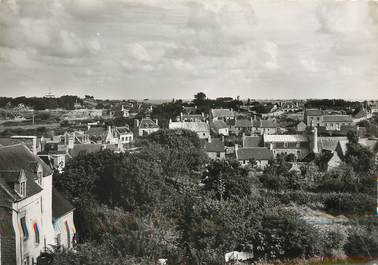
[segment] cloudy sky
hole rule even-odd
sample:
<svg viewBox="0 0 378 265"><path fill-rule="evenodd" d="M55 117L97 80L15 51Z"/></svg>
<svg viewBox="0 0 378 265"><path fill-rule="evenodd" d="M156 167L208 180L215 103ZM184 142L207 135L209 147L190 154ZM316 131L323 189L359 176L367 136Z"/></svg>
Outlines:
<svg viewBox="0 0 378 265"><path fill-rule="evenodd" d="M378 98L378 1L372 1L246 0L0 0L0 96L41 96L48 93L49 87L55 95L71 94L82 95L89 94L99 98L148 98L152 99L189 98L201 90L211 97L239 95L244 98Z"/></svg>

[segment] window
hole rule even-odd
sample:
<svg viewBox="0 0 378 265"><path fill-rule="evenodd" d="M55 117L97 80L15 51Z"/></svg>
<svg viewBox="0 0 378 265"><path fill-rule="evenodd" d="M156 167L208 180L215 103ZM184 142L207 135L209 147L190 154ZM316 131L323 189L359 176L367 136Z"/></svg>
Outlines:
<svg viewBox="0 0 378 265"><path fill-rule="evenodd" d="M71 246L71 239L69 226L67 221L65 221L65 225L67 236L67 248L70 248Z"/></svg>
<svg viewBox="0 0 378 265"><path fill-rule="evenodd" d="M23 265L29 265L29 256L26 256L23 261Z"/></svg>
<svg viewBox="0 0 378 265"><path fill-rule="evenodd" d="M217 152L216 154L217 158L220 158L221 157L220 152Z"/></svg>
<svg viewBox="0 0 378 265"><path fill-rule="evenodd" d="M26 182L24 181L23 180L20 184L20 192L21 196L25 197L26 195Z"/></svg>
<svg viewBox="0 0 378 265"><path fill-rule="evenodd" d="M288 143L286 142L284 142L284 148L287 148L288 147Z"/></svg>
<svg viewBox="0 0 378 265"><path fill-rule="evenodd" d="M25 216L24 218L23 216L20 220L20 222L23 234L23 239L26 240L27 240L29 236L27 227L26 222Z"/></svg>
<svg viewBox="0 0 378 265"><path fill-rule="evenodd" d="M35 243L38 244L40 243L40 238L39 227L37 223L34 223L33 227L35 236Z"/></svg>
<svg viewBox="0 0 378 265"><path fill-rule="evenodd" d="M38 172L37 173L37 181L40 186L42 186L42 176L44 174L40 171Z"/></svg>

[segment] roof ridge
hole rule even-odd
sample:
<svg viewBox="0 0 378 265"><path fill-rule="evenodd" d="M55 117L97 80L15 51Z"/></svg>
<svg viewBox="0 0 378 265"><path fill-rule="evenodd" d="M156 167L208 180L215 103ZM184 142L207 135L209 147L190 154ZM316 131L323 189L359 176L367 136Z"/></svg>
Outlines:
<svg viewBox="0 0 378 265"><path fill-rule="evenodd" d="M15 143L17 144L8 145L4 146L0 145L0 148L4 148L18 146L27 146L23 143Z"/></svg>

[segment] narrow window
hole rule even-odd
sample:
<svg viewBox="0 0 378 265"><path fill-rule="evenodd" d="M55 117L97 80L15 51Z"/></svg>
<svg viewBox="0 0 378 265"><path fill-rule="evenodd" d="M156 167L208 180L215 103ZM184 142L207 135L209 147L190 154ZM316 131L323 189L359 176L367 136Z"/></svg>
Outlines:
<svg viewBox="0 0 378 265"><path fill-rule="evenodd" d="M27 240L29 236L27 227L26 222L25 216L24 218L23 216L20 220L22 230L23 234L23 239L26 240Z"/></svg>
<svg viewBox="0 0 378 265"><path fill-rule="evenodd" d="M67 248L70 248L71 246L71 239L69 226L67 221L65 221L65 226L67 234Z"/></svg>
<svg viewBox="0 0 378 265"><path fill-rule="evenodd" d="M34 223L33 227L35 236L35 243L38 244L40 243L40 237L39 228L37 223Z"/></svg>
<svg viewBox="0 0 378 265"><path fill-rule="evenodd" d="M24 181L20 183L20 193L22 197L25 197L26 195L26 182Z"/></svg>

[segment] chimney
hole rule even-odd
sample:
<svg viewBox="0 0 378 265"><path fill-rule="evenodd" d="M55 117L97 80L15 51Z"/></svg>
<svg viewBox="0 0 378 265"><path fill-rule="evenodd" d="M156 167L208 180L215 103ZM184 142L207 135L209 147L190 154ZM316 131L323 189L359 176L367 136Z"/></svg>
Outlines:
<svg viewBox="0 0 378 265"><path fill-rule="evenodd" d="M236 153L236 151L237 151L239 147L238 144L235 144L234 148Z"/></svg>
<svg viewBox="0 0 378 265"><path fill-rule="evenodd" d="M211 142L212 138L211 140L211 135L209 135L208 138L208 143L212 143Z"/></svg>
<svg viewBox="0 0 378 265"><path fill-rule="evenodd" d="M183 114L184 113L180 112L180 121L183 121Z"/></svg>
<svg viewBox="0 0 378 265"><path fill-rule="evenodd" d="M134 119L134 127L138 128L139 126L139 120L138 119Z"/></svg>
<svg viewBox="0 0 378 265"><path fill-rule="evenodd" d="M314 127L313 132L313 153L319 153L317 142L318 142L317 127Z"/></svg>
<svg viewBox="0 0 378 265"><path fill-rule="evenodd" d="M222 142L224 142L225 138L224 134L223 136L222 134Z"/></svg>
<svg viewBox="0 0 378 265"><path fill-rule="evenodd" d="M32 147L33 150L32 151L34 155L37 155L37 137L33 137L32 141L33 143L33 149Z"/></svg>
<svg viewBox="0 0 378 265"><path fill-rule="evenodd" d="M244 131L242 134L242 140L244 144L244 142L246 137Z"/></svg>
<svg viewBox="0 0 378 265"><path fill-rule="evenodd" d="M172 122L172 119L169 119L169 124L173 123Z"/></svg>
<svg viewBox="0 0 378 265"><path fill-rule="evenodd" d="M157 125L159 125L158 120L159 119L155 119L156 126Z"/></svg>
<svg viewBox="0 0 378 265"><path fill-rule="evenodd" d="M270 143L269 145L269 149L272 150L273 150L273 143Z"/></svg>
<svg viewBox="0 0 378 265"><path fill-rule="evenodd" d="M204 117L204 112L203 113L202 111L201 116Z"/></svg>

